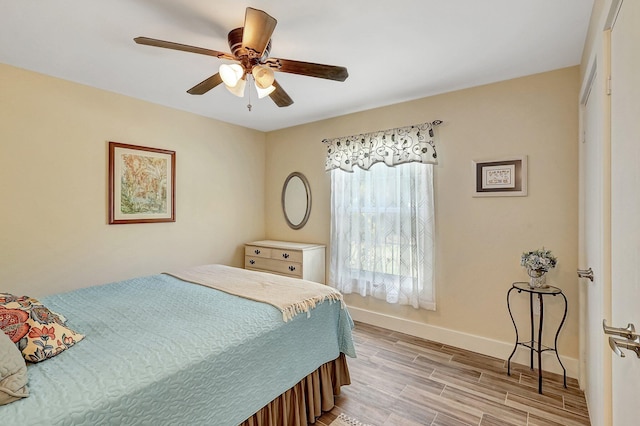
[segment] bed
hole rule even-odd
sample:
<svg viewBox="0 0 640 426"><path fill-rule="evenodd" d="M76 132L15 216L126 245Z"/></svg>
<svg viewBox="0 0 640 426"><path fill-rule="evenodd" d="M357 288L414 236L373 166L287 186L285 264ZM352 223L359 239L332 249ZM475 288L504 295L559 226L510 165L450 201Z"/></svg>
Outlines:
<svg viewBox="0 0 640 426"><path fill-rule="evenodd" d="M350 383L345 355L355 357L351 331L354 324L340 298L324 298L288 313L274 305L235 295L176 277L181 275L158 274L46 297L39 300L49 309L65 316L67 325L86 337L57 356L28 366L30 396L0 407L0 423L10 425L122 425L137 424L170 425L263 425L286 424L305 425L333 406L333 395L338 393L341 385ZM308 291L321 284L252 271L218 265L206 266L216 273L222 271L226 276L255 281L257 288L274 281L285 289L289 286L304 286Z"/></svg>

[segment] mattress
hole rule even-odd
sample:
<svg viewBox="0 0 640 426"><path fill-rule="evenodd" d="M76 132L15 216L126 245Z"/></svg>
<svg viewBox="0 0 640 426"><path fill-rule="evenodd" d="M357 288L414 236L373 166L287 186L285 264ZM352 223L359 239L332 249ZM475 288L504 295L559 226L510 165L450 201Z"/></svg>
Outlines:
<svg viewBox="0 0 640 426"><path fill-rule="evenodd" d="M351 332L353 321L340 302L322 302L309 312L284 323L280 310L270 305L242 298L161 274L62 293L40 299L46 306L66 316L68 326L86 335L85 339L54 358L29 366L29 386L32 396L0 408L0 423L6 425L237 425L323 364L337 358L341 352L349 356L355 356Z"/></svg>

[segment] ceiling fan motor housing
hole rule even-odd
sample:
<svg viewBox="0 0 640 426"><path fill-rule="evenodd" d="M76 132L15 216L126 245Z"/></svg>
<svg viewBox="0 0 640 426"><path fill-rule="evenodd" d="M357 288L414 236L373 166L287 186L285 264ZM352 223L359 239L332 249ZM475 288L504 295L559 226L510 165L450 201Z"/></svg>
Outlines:
<svg viewBox="0 0 640 426"><path fill-rule="evenodd" d="M271 47L271 41L270 39L262 55L254 50L246 48L242 46L243 36L243 27L232 29L228 34L228 42L231 52L241 63L247 73L250 73L253 66L263 62L268 58Z"/></svg>

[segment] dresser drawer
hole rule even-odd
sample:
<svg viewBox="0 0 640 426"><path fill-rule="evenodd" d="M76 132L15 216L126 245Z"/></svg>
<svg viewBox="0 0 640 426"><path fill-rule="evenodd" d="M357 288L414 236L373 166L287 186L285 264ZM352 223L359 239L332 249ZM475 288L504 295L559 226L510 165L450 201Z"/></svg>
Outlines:
<svg viewBox="0 0 640 426"><path fill-rule="evenodd" d="M291 250L271 249L271 258L278 260L282 260L290 262L302 263L303 259L303 255L301 251Z"/></svg>
<svg viewBox="0 0 640 426"><path fill-rule="evenodd" d="M248 256L264 258L271 258L272 256L272 250L273 249L264 247L256 246L245 246L245 255Z"/></svg>
<svg viewBox="0 0 640 426"><path fill-rule="evenodd" d="M302 277L303 268L301 263L277 260L275 259L268 259L252 256L245 256L245 268L250 269L254 269L273 272L276 273L296 277Z"/></svg>

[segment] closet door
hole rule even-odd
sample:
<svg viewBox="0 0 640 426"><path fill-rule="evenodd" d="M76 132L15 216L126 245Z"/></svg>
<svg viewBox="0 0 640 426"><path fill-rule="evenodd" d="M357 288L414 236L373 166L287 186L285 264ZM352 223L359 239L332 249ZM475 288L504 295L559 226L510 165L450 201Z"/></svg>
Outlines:
<svg viewBox="0 0 640 426"><path fill-rule="evenodd" d="M608 138L604 137L603 125L605 94L604 89L605 73L602 58L599 54L590 67L589 79L582 96L583 135L580 145L580 215L581 239L580 268L592 270L592 280L583 277L580 281L580 328L581 332L580 345L581 373L580 382L583 386L591 420L593 426L603 426L610 422L611 408L610 396L607 391L611 386L611 376L609 372L610 366L611 355L609 350L603 346L602 320L605 316L604 300L610 300L607 273L607 262L609 246L605 247L609 231L607 211L609 207L608 200L609 189L608 162Z"/></svg>

